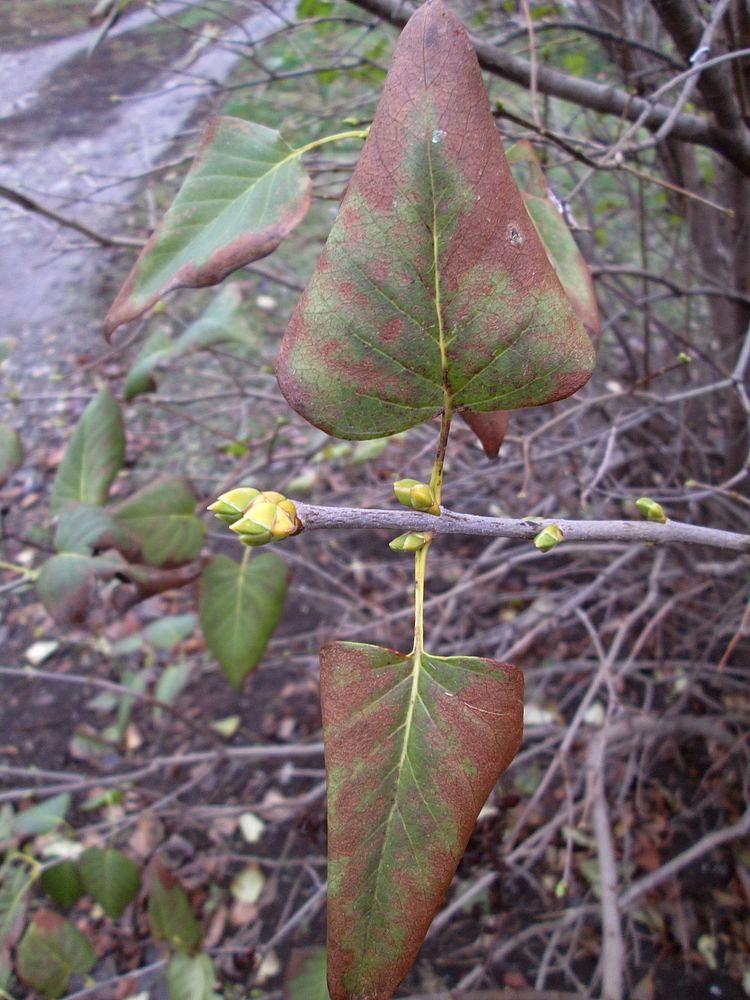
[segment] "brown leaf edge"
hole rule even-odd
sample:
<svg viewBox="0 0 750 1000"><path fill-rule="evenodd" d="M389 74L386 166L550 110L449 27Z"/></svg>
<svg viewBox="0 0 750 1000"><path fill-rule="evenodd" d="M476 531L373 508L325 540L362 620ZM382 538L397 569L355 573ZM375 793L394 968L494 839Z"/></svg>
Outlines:
<svg viewBox="0 0 750 1000"><path fill-rule="evenodd" d="M389 1000L415 960L431 922L450 885L480 811L497 780L513 760L523 737L523 671L510 664L473 657L427 657L444 668L452 666L449 660L471 660L485 668L464 685L452 696L437 686L440 732L426 742L421 732L421 746L436 754L427 768L441 782L435 815L422 791L407 806L417 810L421 866L413 853L400 861L389 856L385 877L390 881L387 927L372 926L372 912L365 913L369 897L368 843L382 811L382 786L376 773L377 755L390 736L397 734L392 717L393 673L409 664L413 655L358 643L334 642L321 648L321 695L329 808L328 850L329 872L327 966L331 1000ZM354 948L357 922L367 927L366 943ZM372 657L386 659L387 666L370 662ZM432 726L437 720L424 707ZM378 899L379 910L385 913L385 904ZM443 753L436 747L443 738ZM447 841L446 820L451 830Z"/></svg>
<svg viewBox="0 0 750 1000"><path fill-rule="evenodd" d="M273 252L293 229L301 222L310 208L312 197L312 181L308 182L300 197L280 215L278 219L262 233L249 235L219 249L200 267L188 263L176 271L169 283L139 305L129 302L141 261L151 250L161 235L162 222L141 250L128 276L108 312L104 324L104 332L108 341L118 327L143 315L167 292L180 287L201 288L218 284L234 271ZM203 152L214 140L218 129L228 121L237 122L240 128L244 123L239 119L229 119L221 116L210 120L202 134L196 154L187 177L200 166Z"/></svg>

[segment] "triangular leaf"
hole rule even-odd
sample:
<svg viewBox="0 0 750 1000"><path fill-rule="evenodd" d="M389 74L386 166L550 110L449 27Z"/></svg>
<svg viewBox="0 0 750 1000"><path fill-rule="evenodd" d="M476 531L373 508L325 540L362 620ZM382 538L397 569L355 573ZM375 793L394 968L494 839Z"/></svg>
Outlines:
<svg viewBox="0 0 750 1000"><path fill-rule="evenodd" d="M328 982L332 1000L387 1000L410 967L459 863L477 816L497 780L512 760L521 741L523 714L523 676L518 668L486 659L403 654L382 647L342 642L321 649L321 694L328 789L329 872L328 877Z"/></svg>
<svg viewBox="0 0 750 1000"><path fill-rule="evenodd" d="M141 253L106 318L105 329L109 336L119 325L137 318L169 290L180 286L199 287L215 284L242 265L270 254L307 213L311 197L311 180L300 165L298 154L289 147L276 130L235 118L223 117L213 119L205 129L193 164L170 210Z"/></svg>
<svg viewBox="0 0 750 1000"><path fill-rule="evenodd" d="M200 553L205 529L203 524L195 515L195 497L188 481L178 478L158 480L148 485L118 505L114 511L115 518L141 541L143 560L153 566L175 565L191 561Z"/></svg>
<svg viewBox="0 0 750 1000"><path fill-rule="evenodd" d="M113 919L118 919L126 907L136 895L140 886L140 876L138 866L123 854L115 849L92 847L82 853L78 863L81 876L87 890L102 907L106 914Z"/></svg>
<svg viewBox="0 0 750 1000"><path fill-rule="evenodd" d="M241 565L224 556L217 556L206 565L200 578L200 623L208 647L219 663L229 682L238 688L245 677L259 662L282 613L287 590L289 572L285 561L273 553L265 552L244 559Z"/></svg>
<svg viewBox="0 0 750 1000"><path fill-rule="evenodd" d="M163 939L175 950L192 954L200 947L202 935L200 926L194 915L186 894L179 882L167 869L157 862L153 874L149 895L148 908L149 920L154 937Z"/></svg>
<svg viewBox="0 0 750 1000"><path fill-rule="evenodd" d="M0 487L5 483L20 465L23 459L23 452L19 435L13 427L3 423L0 427Z"/></svg>
<svg viewBox="0 0 750 1000"><path fill-rule="evenodd" d="M71 923L52 911L42 910L36 913L19 944L18 953L18 975L26 984L50 997L61 997L66 993L70 976L74 973L81 975L86 974L96 961L96 953L84 935Z"/></svg>
<svg viewBox="0 0 750 1000"><path fill-rule="evenodd" d="M51 513L57 513L69 501L80 501L101 506L106 500L109 487L123 464L125 444L124 430L120 408L108 388L103 388L86 407L67 446L53 483L50 504Z"/></svg>
<svg viewBox="0 0 750 1000"><path fill-rule="evenodd" d="M594 351L552 268L510 172L490 110L475 53L461 25L440 0L427 0L412 17L399 40L372 128L316 270L293 317L282 344L277 372L281 388L290 404L314 425L343 438L370 438L395 433L436 416L446 408L485 411L539 405L567 397L587 381L594 366Z"/></svg>

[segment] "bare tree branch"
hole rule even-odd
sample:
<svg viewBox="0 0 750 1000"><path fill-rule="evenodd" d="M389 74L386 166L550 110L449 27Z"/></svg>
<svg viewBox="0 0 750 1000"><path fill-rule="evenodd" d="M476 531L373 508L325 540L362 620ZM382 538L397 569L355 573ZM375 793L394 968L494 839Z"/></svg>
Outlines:
<svg viewBox="0 0 750 1000"><path fill-rule="evenodd" d="M643 116L642 126L656 132L670 117L673 110L671 106L660 104L653 105L647 100L611 86L571 76L548 66L541 65L536 68L536 85L539 92L570 101L591 110L635 121ZM742 122L728 129L691 114L680 114L671 126L670 135L689 143L709 147L719 152L745 174L750 175L750 132ZM474 38L473 42L481 65L486 70L523 87L531 86L532 74L530 62L487 42ZM356 5L401 28L408 21L409 11L402 0L352 0Z"/></svg>
<svg viewBox="0 0 750 1000"><path fill-rule="evenodd" d="M463 513L441 508L441 517L407 511L365 508L327 507L294 502L304 530L339 528L382 528L398 532L432 532L436 534L461 534L524 539L530 540L547 525L558 525L566 541L603 543L610 542L636 542L656 544L694 544L711 546L739 552L750 552L750 536L671 520L664 524L645 521L593 521L558 519L496 518Z"/></svg>

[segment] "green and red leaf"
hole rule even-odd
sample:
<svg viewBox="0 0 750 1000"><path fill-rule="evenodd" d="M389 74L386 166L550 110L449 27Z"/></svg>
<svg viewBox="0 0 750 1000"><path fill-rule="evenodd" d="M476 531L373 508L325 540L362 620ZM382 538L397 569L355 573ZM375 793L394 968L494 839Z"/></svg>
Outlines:
<svg viewBox="0 0 750 1000"><path fill-rule="evenodd" d="M485 659L402 654L386 648L355 643L334 643L321 650L321 693L329 803L328 980L332 1000L387 1000L408 970L450 884L477 817L492 788L515 755L521 740L523 715L523 675L516 667Z"/></svg>
<svg viewBox="0 0 750 1000"><path fill-rule="evenodd" d="M87 939L72 923L50 910L39 910L27 928L19 945L17 957L17 968L20 979L34 989L50 997L61 997L66 993L71 974L85 975L96 962L96 953Z"/></svg>
<svg viewBox="0 0 750 1000"><path fill-rule="evenodd" d="M216 284L237 268L270 254L306 214L311 200L311 180L300 164L299 154L290 148L276 130L233 117L214 118L203 133L196 158L178 195L158 229L145 246L104 321L108 337L120 325L139 317L169 290L179 287L201 287Z"/></svg>
<svg viewBox="0 0 750 1000"><path fill-rule="evenodd" d="M551 265L511 173L487 101L476 56L462 25L439 0L427 0L409 21L399 40L373 125L315 273L293 317L282 344L277 373L282 390L290 404L310 422L337 436L356 439L390 435L431 418L446 408L485 411L539 405L568 397L589 379L595 361L593 348Z"/></svg>

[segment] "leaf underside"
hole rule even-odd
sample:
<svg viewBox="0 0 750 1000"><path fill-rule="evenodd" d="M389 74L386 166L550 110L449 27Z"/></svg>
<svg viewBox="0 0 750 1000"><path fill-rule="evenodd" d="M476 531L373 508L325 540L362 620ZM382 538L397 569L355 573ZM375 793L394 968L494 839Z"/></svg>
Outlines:
<svg viewBox="0 0 750 1000"><path fill-rule="evenodd" d="M329 833L328 982L332 1000L387 1000L410 967L453 876L478 815L496 781L514 757L521 740L523 715L523 675L516 667L480 658L403 654L378 646L341 642L321 649L321 694L328 789Z"/></svg>
<svg viewBox="0 0 750 1000"><path fill-rule="evenodd" d="M201 138L196 158L178 195L158 229L145 246L105 319L105 331L109 337L119 325L139 317L168 291L177 287L201 287L216 284L237 268L270 254L307 213L311 198L311 182L295 154L276 130L230 117L218 117L209 122Z"/></svg>
<svg viewBox="0 0 750 1000"><path fill-rule="evenodd" d="M276 375L288 402L309 421L335 436L358 439L392 434L432 418L446 407L484 411L539 405L572 395L592 374L594 351L554 272L510 172L488 104L476 57L462 25L439 0L428 0L410 20L399 41L370 133L316 270L284 336Z"/></svg>

